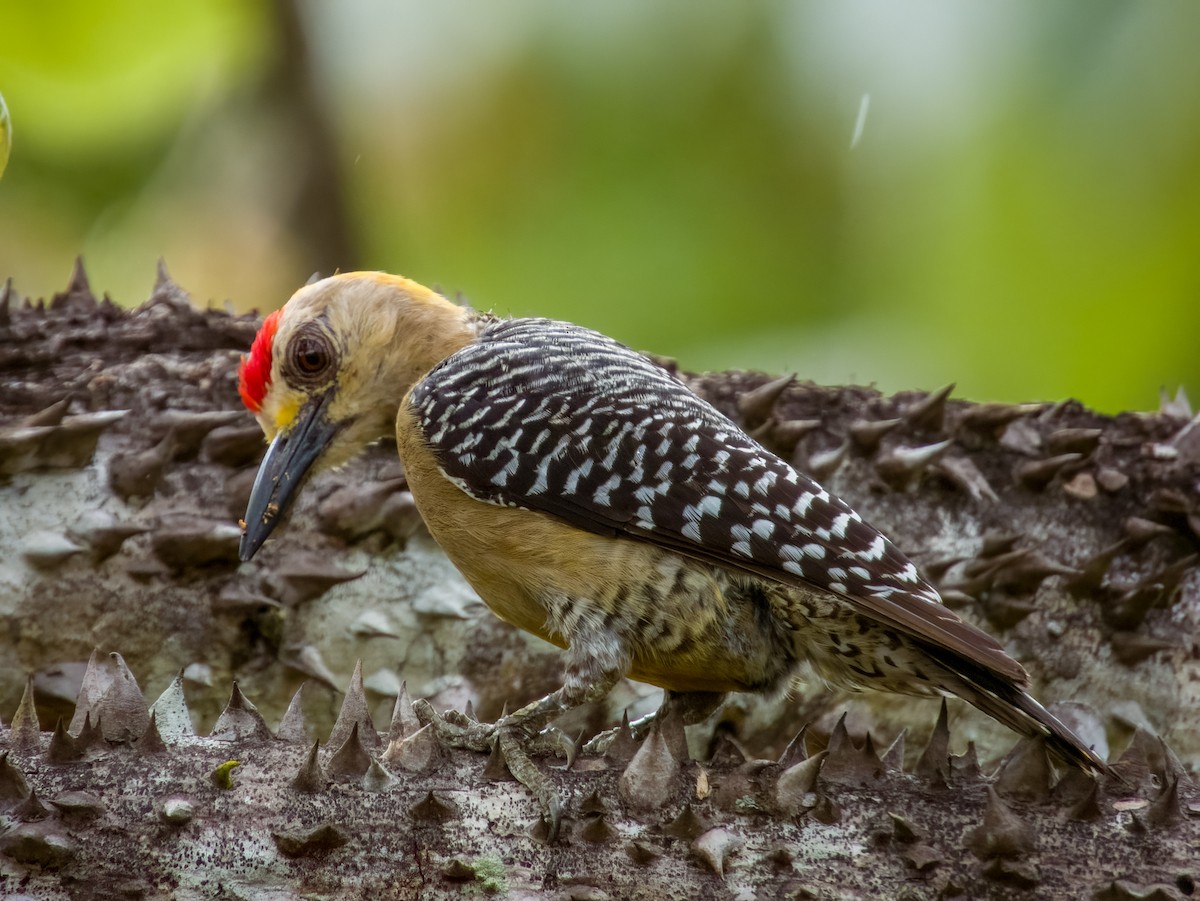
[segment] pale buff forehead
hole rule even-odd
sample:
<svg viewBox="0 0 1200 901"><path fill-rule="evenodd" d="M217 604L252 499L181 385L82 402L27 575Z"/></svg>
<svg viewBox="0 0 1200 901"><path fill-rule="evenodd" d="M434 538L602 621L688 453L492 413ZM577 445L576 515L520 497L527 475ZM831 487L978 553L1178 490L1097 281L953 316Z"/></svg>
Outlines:
<svg viewBox="0 0 1200 901"><path fill-rule="evenodd" d="M328 277L298 290L288 302L285 317L292 326L325 313L333 320L344 317L354 319L360 310L385 297L403 297L418 304L428 303L435 304L445 303L444 298L420 284L403 277L380 272L351 272Z"/></svg>

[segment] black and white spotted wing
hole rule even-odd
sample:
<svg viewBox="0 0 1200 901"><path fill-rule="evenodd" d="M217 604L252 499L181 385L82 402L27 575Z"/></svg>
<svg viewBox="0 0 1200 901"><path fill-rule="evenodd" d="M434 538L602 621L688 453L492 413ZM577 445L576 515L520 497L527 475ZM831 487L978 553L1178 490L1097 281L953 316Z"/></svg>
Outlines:
<svg viewBox="0 0 1200 901"><path fill-rule="evenodd" d="M990 637L958 619L918 575L913 563L842 501L762 447L720 413L654 364L604 335L569 324L540 318L500 321L484 330L478 341L439 364L413 391L410 399L446 478L479 500L545 512L593 532L643 539L709 562L789 583L804 582L843 596L872 617L914 636L944 644L1021 684L1025 673Z"/></svg>

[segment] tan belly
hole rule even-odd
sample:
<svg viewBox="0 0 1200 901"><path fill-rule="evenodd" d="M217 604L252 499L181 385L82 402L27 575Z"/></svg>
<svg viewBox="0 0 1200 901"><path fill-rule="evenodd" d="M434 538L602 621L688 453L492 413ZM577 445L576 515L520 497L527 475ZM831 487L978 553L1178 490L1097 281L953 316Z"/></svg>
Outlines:
<svg viewBox="0 0 1200 901"><path fill-rule="evenodd" d="M551 595L589 606L587 619L611 624L628 642L633 655L630 678L678 691L735 691L760 687L779 664L767 642L751 640L758 625L749 607L730 604L708 568L642 541L591 534L544 513L484 503L471 497L444 478L404 406L396 427L399 449L413 496L432 535L496 616L559 647L568 647L569 638L555 629L543 599Z"/></svg>

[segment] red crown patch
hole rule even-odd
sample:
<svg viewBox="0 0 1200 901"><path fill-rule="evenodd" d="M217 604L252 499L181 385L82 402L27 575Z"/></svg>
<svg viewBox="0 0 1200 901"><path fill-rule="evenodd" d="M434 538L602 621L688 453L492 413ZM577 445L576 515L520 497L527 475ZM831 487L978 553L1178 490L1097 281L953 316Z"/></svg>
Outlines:
<svg viewBox="0 0 1200 901"><path fill-rule="evenodd" d="M239 393L245 406L252 412L257 414L261 410L264 398L270 382L272 362L272 347L282 309L273 312L266 317L261 328L253 341L249 355L242 357L239 369Z"/></svg>

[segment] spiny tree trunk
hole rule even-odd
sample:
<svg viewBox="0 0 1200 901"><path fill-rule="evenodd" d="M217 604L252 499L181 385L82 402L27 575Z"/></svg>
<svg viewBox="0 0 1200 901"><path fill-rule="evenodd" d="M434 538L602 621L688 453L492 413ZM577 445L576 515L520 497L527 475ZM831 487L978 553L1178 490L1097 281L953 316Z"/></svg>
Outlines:
<svg viewBox="0 0 1200 901"><path fill-rule="evenodd" d="M0 891L57 897L358 897L439 898L486 890L512 897L595 898L885 898L1008 897L1181 898L1194 892L1200 836L1200 795L1162 742L1139 730L1105 786L1075 771L1053 783L1044 745L1027 739L1015 748L993 780L982 775L973 751L953 757L944 715L914 766L902 773L903 739L883 754L854 742L841 722L819 752L800 735L776 761L749 758L729 739L720 740L705 764L688 759L682 721L668 717L638 747L624 730L604 757L582 756L569 767L542 763L566 806L558 839L552 843L532 797L509 776L503 759L447 749L419 722L403 689L383 736L375 729L357 670L324 751L308 743L310 728L296 702L273 733L236 687L207 739L193 733L179 677L148 710L122 658L106 663L93 656L83 681L75 723L48 736L39 731L31 691L23 698L0 756Z"/></svg>
<svg viewBox="0 0 1200 901"><path fill-rule="evenodd" d="M45 891L149 868L129 884L158 895L173 878L200 896L206 889L184 878L203 845L221 885L339 893L348 885L454 888L454 878L479 881L495 856L511 889L550 889L577 898L600 886L612 896L724 896L744 887L772 896L790 889L878 896L982 895L1025 884L1049 896L1085 893L1123 877L1185 893L1199 875L1185 850L1198 839L1189 788L1147 733L1160 733L1189 768L1200 761L1197 547L1200 425L1177 403L1157 413L1103 417L1074 404L976 405L919 392L886 397L864 388L830 388L747 373L684 376L697 391L854 505L915 558L959 612L1002 637L1032 674L1037 692L1098 742L1127 744L1135 727L1133 787L1099 792L1091 821L1062 817L1087 791L1069 782L1045 798L1037 765L1031 788L1000 787L1009 801L988 800L987 780L962 760L937 778L886 771L832 727L846 700L808 686L786 699L736 699L716 721L754 755L776 759L803 720L813 721L812 749L833 745L822 776L794 772L779 787L784 765L742 764L713 724L689 736L695 755L725 749L708 768L660 755L651 775L624 775L623 761L579 760L571 771L550 770L569 804L565 843L545 848L523 830L536 811L518 785L481 782L482 759L441 749L434 770L411 773L390 757L402 781L387 791L384 775L305 795L288 786L306 751L280 742L181 737L152 762L106 742L87 751L86 765L45 766L27 719L7 765L25 772L8 791L1 876L39 878ZM148 302L131 313L94 298L80 267L64 293L33 305L5 287L0 305L0 612L0 709L16 710L26 674L32 674L43 728L70 719L91 649L119 650L143 686L189 691L192 722L208 731L233 678L276 724L302 680L319 683L302 696L308 732L326 735L355 660L363 660L366 708L386 717L401 684L455 707L470 700L483 718L557 687L557 652L507 628L488 613L424 534L390 445L315 483L253 565L237 563L237 526L263 446L260 431L236 399L236 365L258 321L195 308L163 271ZM928 703L865 695L851 706L850 733L894 736L907 726L923 742L936 713ZM1000 728L953 707L957 742L975 739L987 760L1012 743ZM595 729L654 701L632 685L568 727ZM69 799L40 817L18 782L43 798L86 790L105 800L103 814L72 813ZM154 817L174 785L199 813L179 830ZM230 790L219 790L206 780L225 756L243 761ZM117 725L106 715L100 728L110 742L141 735L145 724ZM1005 821L1001 803L1017 807L1026 825L987 839ZM671 827L687 802L701 823ZM657 780L657 803L640 810L642 791ZM325 820L334 825L306 843L303 834ZM892 826L888 810L917 826ZM436 812L448 796L456 813Z"/></svg>

